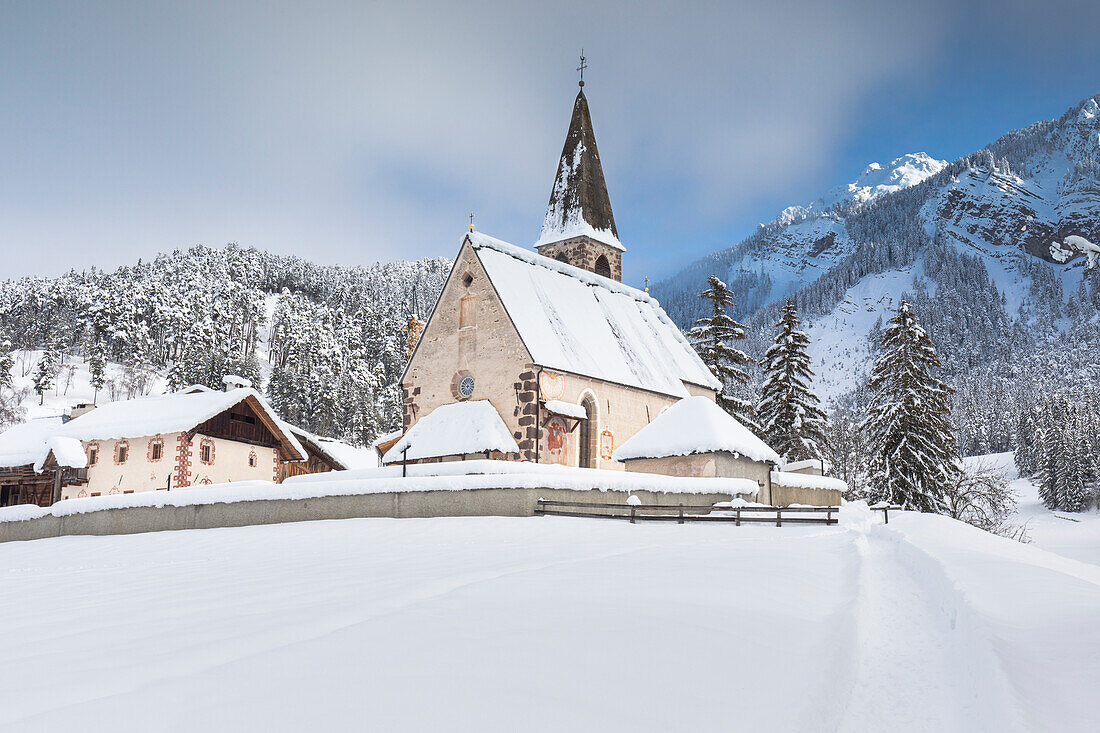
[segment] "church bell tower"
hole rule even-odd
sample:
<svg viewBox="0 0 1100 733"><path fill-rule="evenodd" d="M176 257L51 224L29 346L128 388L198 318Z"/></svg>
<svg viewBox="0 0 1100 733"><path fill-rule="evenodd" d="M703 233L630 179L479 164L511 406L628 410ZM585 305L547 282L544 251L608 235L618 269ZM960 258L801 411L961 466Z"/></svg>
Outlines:
<svg viewBox="0 0 1100 733"><path fill-rule="evenodd" d="M535 248L540 254L621 282L621 259L624 249L619 241L597 147L587 100L584 94L583 70L586 66L583 54L580 69L580 90L576 98L568 132L561 156L540 236Z"/></svg>

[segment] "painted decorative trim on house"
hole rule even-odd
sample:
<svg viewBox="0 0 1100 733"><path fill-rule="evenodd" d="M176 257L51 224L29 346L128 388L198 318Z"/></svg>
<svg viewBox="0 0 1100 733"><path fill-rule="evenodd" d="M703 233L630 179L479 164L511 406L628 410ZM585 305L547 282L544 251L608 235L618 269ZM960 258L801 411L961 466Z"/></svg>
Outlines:
<svg viewBox="0 0 1100 733"><path fill-rule="evenodd" d="M199 459L202 464L207 465L214 465L215 461L215 443L211 440L207 438L202 438L200 442L199 451ZM208 458L203 457L208 454ZM204 449L209 448L208 452Z"/></svg>
<svg viewBox="0 0 1100 733"><path fill-rule="evenodd" d="M149 440L147 448L147 460L150 462L158 462L164 458L164 440L159 435ZM153 456L154 448L157 444L159 447L160 454L156 457Z"/></svg>
<svg viewBox="0 0 1100 733"><path fill-rule="evenodd" d="M183 487L190 485L189 477L191 464L191 445L189 437L186 433L182 433L178 436L177 443L177 453L175 469L173 478L174 486Z"/></svg>
<svg viewBox="0 0 1100 733"><path fill-rule="evenodd" d="M129 443L125 440L119 440L114 447L113 455L114 465L122 465L126 463L129 457Z"/></svg>

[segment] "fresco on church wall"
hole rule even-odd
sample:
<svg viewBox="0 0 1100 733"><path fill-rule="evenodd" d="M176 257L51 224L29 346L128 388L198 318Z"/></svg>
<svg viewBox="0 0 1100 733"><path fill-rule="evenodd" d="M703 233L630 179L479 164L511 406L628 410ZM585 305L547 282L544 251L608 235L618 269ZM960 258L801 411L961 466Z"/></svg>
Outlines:
<svg viewBox="0 0 1100 733"><path fill-rule="evenodd" d="M565 381L564 374L545 370L539 374L539 381L541 397L546 400L561 399L564 393Z"/></svg>
<svg viewBox="0 0 1100 733"><path fill-rule="evenodd" d="M552 418L547 425L547 440L548 452L551 463L560 464L564 463L565 459L565 437L568 431L563 420L559 418Z"/></svg>

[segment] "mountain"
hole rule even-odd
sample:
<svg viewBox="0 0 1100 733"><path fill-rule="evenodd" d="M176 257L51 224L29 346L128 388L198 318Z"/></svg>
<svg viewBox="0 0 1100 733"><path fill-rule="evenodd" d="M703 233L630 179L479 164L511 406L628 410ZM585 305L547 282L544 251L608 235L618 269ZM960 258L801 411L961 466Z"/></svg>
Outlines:
<svg viewBox="0 0 1100 733"><path fill-rule="evenodd" d="M904 155L884 167L873 163L854 182L833 189L808 206L792 206L737 245L704 257L650 290L683 329L704 312L697 295L707 275L716 273L728 283L738 299L737 315L750 326L750 350L759 353L770 336L778 303L791 296L809 323L818 393L838 404L863 383L873 352L869 337L904 295L918 304L918 314L944 355L947 375L961 388L955 404L963 429L993 432L969 448L1007 449L1011 436L1008 414L988 415L1007 406L970 403L997 401L986 392L995 384L1017 399L1039 380L1096 382L1099 350L1100 268L1089 269L1081 252L1051 248L1073 234L1095 243L1100 237L1100 105L1089 97L1058 118L1008 133L979 151L946 164L923 153ZM981 412L970 426L967 410Z"/></svg>

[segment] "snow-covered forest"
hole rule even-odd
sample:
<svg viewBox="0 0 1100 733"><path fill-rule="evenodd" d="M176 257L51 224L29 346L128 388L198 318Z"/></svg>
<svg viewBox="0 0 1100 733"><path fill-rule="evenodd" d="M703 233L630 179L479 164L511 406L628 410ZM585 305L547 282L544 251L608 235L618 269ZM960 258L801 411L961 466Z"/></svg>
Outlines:
<svg viewBox="0 0 1100 733"><path fill-rule="evenodd" d="M192 247L109 272L94 269L53 278L25 278L0 282L0 342L7 341L10 349L41 349L46 355L53 380L59 377L66 355L75 355L92 365L99 355L139 378L153 374L166 375L169 389L199 383L218 388L225 373L241 374L266 390L278 412L288 420L315 432L363 444L400 422L398 378L406 353L404 328L412 315L427 316L451 264L443 258L360 267L318 266L297 257L280 256L231 244L223 248Z"/></svg>

